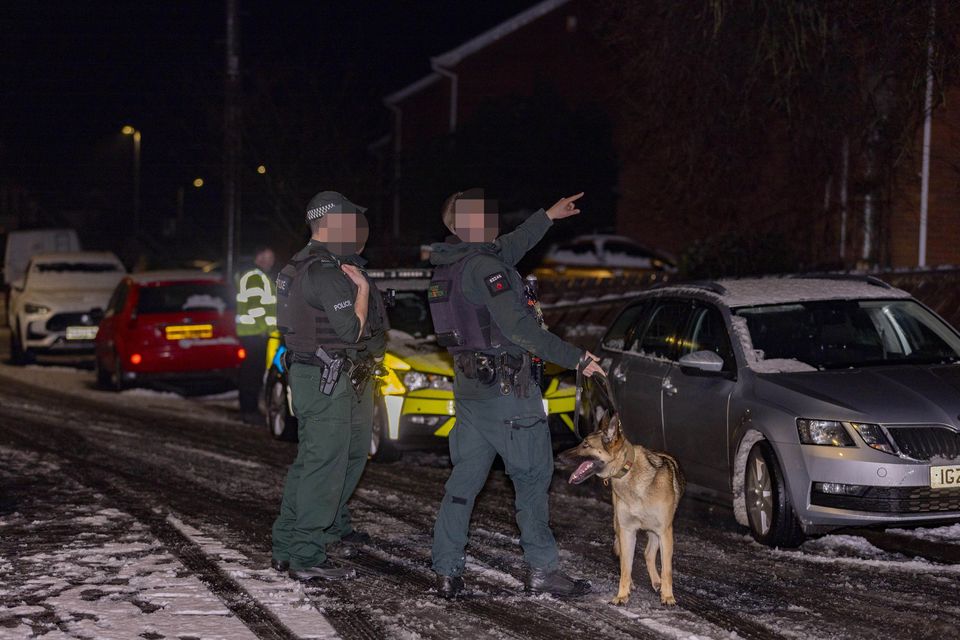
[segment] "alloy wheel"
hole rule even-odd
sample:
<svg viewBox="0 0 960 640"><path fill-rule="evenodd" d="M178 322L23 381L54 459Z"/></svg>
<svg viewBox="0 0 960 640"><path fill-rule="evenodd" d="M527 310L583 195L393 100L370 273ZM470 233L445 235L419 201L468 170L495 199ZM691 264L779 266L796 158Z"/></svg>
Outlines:
<svg viewBox="0 0 960 640"><path fill-rule="evenodd" d="M763 537L768 533L773 522L774 513L773 492L772 482L767 464L759 447L755 447L751 452L748 458L746 473L745 492L745 498L748 515L752 528Z"/></svg>

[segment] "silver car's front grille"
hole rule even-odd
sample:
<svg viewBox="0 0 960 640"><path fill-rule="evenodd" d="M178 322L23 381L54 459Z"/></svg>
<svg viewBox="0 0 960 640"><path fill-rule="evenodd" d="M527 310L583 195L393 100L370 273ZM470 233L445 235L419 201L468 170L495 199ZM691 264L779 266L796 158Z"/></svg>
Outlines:
<svg viewBox="0 0 960 640"><path fill-rule="evenodd" d="M811 490L810 501L812 505L869 512L905 514L912 513L960 512L960 488L934 489L925 486L909 487L864 487L860 495L839 495L822 493L814 486Z"/></svg>
<svg viewBox="0 0 960 640"><path fill-rule="evenodd" d="M899 427L888 427L887 429L902 454L917 460L929 460L934 457L951 459L960 457L960 433L943 426L901 426Z"/></svg>

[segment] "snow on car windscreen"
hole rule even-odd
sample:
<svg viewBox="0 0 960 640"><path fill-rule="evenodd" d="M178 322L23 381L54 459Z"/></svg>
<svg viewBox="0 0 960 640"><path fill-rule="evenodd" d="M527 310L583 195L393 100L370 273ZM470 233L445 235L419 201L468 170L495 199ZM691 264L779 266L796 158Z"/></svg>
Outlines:
<svg viewBox="0 0 960 640"><path fill-rule="evenodd" d="M123 275L123 267L119 263L111 262L77 261L37 261L32 264L26 278L26 286L31 289L53 290L64 289L112 289Z"/></svg>
<svg viewBox="0 0 960 640"><path fill-rule="evenodd" d="M120 272L120 267L116 264L112 263L64 262L58 262L54 263L38 263L34 265L34 271L39 274L58 273L106 273L111 272L116 273Z"/></svg>
<svg viewBox="0 0 960 640"><path fill-rule="evenodd" d="M185 283L160 286L144 287L140 289L137 307L137 312L141 314L158 313L171 313L185 311L214 311L221 313L227 309L233 308L232 298L229 294L225 285L214 283Z"/></svg>
<svg viewBox="0 0 960 640"><path fill-rule="evenodd" d="M818 369L829 369L899 364L928 364L960 361L960 338L937 317L913 300L833 300L747 307L733 310L734 314L746 320L752 345L760 360L794 360Z"/></svg>

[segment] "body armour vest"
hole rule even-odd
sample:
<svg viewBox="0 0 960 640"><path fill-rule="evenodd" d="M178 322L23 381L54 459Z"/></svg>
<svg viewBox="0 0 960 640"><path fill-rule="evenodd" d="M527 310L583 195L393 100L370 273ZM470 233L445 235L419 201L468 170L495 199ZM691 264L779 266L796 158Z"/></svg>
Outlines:
<svg viewBox="0 0 960 640"><path fill-rule="evenodd" d="M339 261L324 249L310 250L306 255L296 254L281 271L277 278L277 326L285 341L287 348L294 353L314 354L320 345L326 350L358 349L358 345L354 343L344 343L336 333L325 310L317 308L307 302L302 290L310 266L320 260L325 268L339 269Z"/></svg>
<svg viewBox="0 0 960 640"><path fill-rule="evenodd" d="M502 348L512 344L503 334L491 317L488 309L482 305L475 305L467 299L462 290L463 272L470 259L481 254L480 250L465 254L463 258L453 263L436 267L434 271L428 294L429 304L434 327L439 345L447 348L452 354L468 351L479 351Z"/></svg>

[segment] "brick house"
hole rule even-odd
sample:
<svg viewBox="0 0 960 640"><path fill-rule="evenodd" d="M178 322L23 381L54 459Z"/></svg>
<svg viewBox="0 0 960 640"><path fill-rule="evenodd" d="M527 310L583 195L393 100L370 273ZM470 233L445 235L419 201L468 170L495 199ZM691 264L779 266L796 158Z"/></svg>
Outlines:
<svg viewBox="0 0 960 640"><path fill-rule="evenodd" d="M404 175L404 161L417 147L457 131L486 100L528 94L544 84L570 104L590 102L608 114L613 128L613 145L617 147L616 68L604 44L598 41L591 26L599 19L594 4L586 0L544 0L454 49L430 59L432 72L383 99L393 118L392 132L385 142L391 149L384 210L392 212L394 235L399 235L401 221L420 214L409 209L404 193L411 188ZM881 226L871 217L871 202L855 193L846 174L828 182L819 194L776 192L768 186L778 181L764 179L764 175L782 175L789 170L774 157L763 163L755 194L739 206L738 219L691 225L677 224L666 210L652 211L645 193L650 193L641 168L624 160L619 165L615 231L677 255L691 241L736 225L774 231L778 222L762 216L778 198L799 198L818 213L801 236L788 236L803 246L813 265L847 268L864 265L864 254L888 267L914 267L918 265L920 194L921 130L917 137L917 160L901 172L893 191L889 217ZM927 247L926 265L960 264L960 107L955 106L960 90L955 90L933 114L930 160ZM883 244L880 258L873 243ZM805 227L793 220L790 228ZM874 233L865 231L874 224Z"/></svg>

